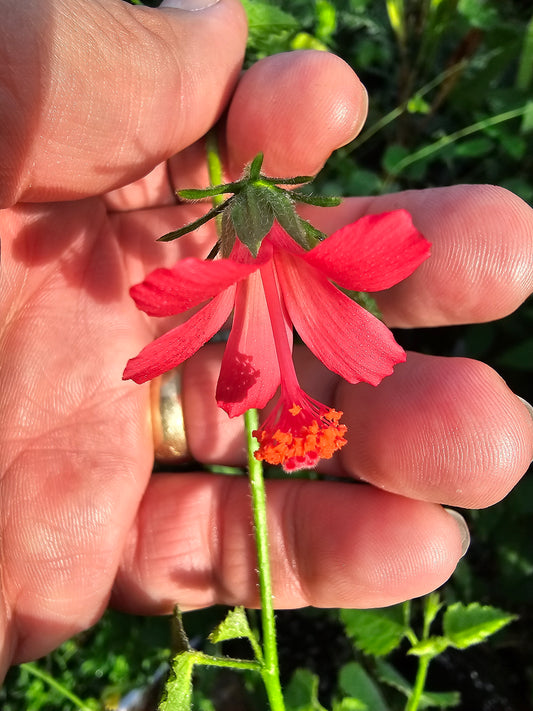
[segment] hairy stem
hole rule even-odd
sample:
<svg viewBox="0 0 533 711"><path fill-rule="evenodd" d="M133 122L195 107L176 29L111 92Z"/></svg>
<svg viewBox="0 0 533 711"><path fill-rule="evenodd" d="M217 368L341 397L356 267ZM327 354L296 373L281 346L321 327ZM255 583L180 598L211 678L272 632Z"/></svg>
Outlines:
<svg viewBox="0 0 533 711"><path fill-rule="evenodd" d="M258 428L258 412L252 409L245 413L245 421L248 451L248 462L257 555L259 582L260 589L264 663L261 672L271 707L271 711L284 711L285 707L282 694L279 676L279 666L276 636L269 554L266 499L262 462L255 459L254 453L257 448L257 442L251 433Z"/></svg>

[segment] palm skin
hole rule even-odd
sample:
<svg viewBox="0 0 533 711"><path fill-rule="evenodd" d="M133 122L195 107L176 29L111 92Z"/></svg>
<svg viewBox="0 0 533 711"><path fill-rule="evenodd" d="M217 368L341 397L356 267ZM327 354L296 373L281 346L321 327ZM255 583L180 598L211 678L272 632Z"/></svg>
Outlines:
<svg viewBox="0 0 533 711"><path fill-rule="evenodd" d="M92 121L75 133L81 118L75 105L67 115L65 156L49 104L43 107L37 140L0 145L22 168L3 182L0 227L2 236L0 409L2 633L0 668L41 655L99 618L109 601L123 609L143 613L167 613L176 601L185 609L217 603L257 605L247 480L192 473L151 477L153 455L147 389L121 380L125 362L167 325L147 319L135 309L127 290L150 270L184 256L206 256L214 238L209 228L171 245L155 244L155 238L197 216L202 207L175 205L168 177L180 188L206 184L202 147L194 144L229 102L244 48L245 29L238 3L225 0L199 17L205 67L217 73L216 92L180 89L196 108L175 118L169 108L176 82L166 81L169 66L154 85L168 118L165 124L138 99L153 96L153 77L139 76L134 88L148 139L140 146L137 135L115 130L120 118L137 110L128 85L111 87L92 76ZM533 426L528 411L491 369L471 361L424 358L415 354L378 388L342 384L303 350L295 354L303 384L315 397L343 408L353 439L328 471L376 483L376 488L329 482L270 482L269 508L276 605L362 606L387 604L434 589L451 574L461 554L461 532L439 503L485 507L504 496L524 472L532 456ZM470 187L345 202L340 208L313 213L316 224L328 232L362 213L406 206L435 248L433 257L406 282L378 297L389 323L403 327L489 320L513 311L532 290L531 209L506 191ZM364 119L366 100L358 80L343 63L327 54L305 53L267 59L242 76L228 109L224 149L231 174L262 149L266 171L279 175L315 173L332 150L352 139ZM192 453L202 462L243 463L242 423L217 409L213 397L222 347L209 345L186 364L183 377L187 432ZM151 28L137 49L150 57L162 41L163 56L178 36L190 60L187 36L195 32L190 14L163 11L135 16ZM111 9L137 42L138 25L131 29L131 8L118 2L93 3L93 19L106 27ZM320 102L309 91L308 76L325 77ZM128 59L108 51L118 70ZM108 90L115 104L98 100ZM468 298L457 298L468 279ZM331 114L332 103L347 110ZM280 105L288 108L279 122ZM468 387L469 398L458 397Z"/></svg>

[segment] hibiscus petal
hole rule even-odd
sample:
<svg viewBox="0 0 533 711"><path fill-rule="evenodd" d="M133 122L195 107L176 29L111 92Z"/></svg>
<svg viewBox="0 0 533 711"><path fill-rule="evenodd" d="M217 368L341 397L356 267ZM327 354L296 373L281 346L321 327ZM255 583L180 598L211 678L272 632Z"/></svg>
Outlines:
<svg viewBox="0 0 533 711"><path fill-rule="evenodd" d="M220 329L228 317L233 305L235 296L235 287L231 286L209 302L206 306L189 318L186 322L171 330L148 345L135 357L128 361L122 379L131 379L138 383L143 383L168 371L180 364L192 355Z"/></svg>
<svg viewBox="0 0 533 711"><path fill-rule="evenodd" d="M299 258L285 253L275 255L275 263L288 313L297 331L310 350L331 370L353 384L362 381L376 385L387 375L391 373L394 365L405 360L405 352L396 342L391 332L384 324L337 289L322 274Z"/></svg>
<svg viewBox="0 0 533 711"><path fill-rule="evenodd" d="M280 370L264 291L259 272L255 272L246 280L239 283L237 287L233 324L222 362L216 396L218 405L231 417L240 415L250 408L263 408L273 396L280 382ZM286 326L288 339L292 344L292 326L287 319Z"/></svg>
<svg viewBox="0 0 533 711"><path fill-rule="evenodd" d="M130 293L138 308L152 316L167 316L181 313L215 296L233 284L246 277L260 266L261 262L238 263L231 259L202 260L194 258L187 258L180 261L172 268L159 268L150 273L143 282L132 287Z"/></svg>
<svg viewBox="0 0 533 711"><path fill-rule="evenodd" d="M304 255L305 261L314 266L343 288L359 291L377 291L389 288L407 277L429 256L430 244L414 227L410 214L402 209L376 215L368 215L336 231L325 240Z"/></svg>

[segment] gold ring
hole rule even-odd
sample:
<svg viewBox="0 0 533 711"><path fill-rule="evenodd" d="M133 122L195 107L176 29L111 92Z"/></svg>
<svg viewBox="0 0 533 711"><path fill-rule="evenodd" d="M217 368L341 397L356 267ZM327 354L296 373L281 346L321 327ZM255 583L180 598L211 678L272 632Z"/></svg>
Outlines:
<svg viewBox="0 0 533 711"><path fill-rule="evenodd" d="M150 402L151 406L153 436L154 442L154 455L156 463L179 465L193 461L187 444L182 401L182 384L181 380L182 368L178 367L154 379L151 384Z"/></svg>

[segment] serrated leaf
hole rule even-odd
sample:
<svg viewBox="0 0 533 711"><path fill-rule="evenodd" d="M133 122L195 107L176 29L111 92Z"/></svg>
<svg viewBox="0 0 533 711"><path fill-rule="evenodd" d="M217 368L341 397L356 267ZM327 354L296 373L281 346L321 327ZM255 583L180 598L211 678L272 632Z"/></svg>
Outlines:
<svg viewBox="0 0 533 711"><path fill-rule="evenodd" d="M341 610L341 619L345 626L348 635L364 653L376 656L386 655L398 646L403 638L407 629L404 618L403 610L401 605L396 605L391 607L367 610Z"/></svg>
<svg viewBox="0 0 533 711"><path fill-rule="evenodd" d="M244 607L236 607L228 612L223 621L213 630L209 636L209 640L214 644L228 640L242 638L253 639L253 634L248 621Z"/></svg>
<svg viewBox="0 0 533 711"><path fill-rule="evenodd" d="M459 649L463 649L482 642L514 620L516 616L491 606L483 606L476 602L465 606L459 602L448 607L444 615L443 622L444 633L451 645Z"/></svg>
<svg viewBox="0 0 533 711"><path fill-rule="evenodd" d="M186 651L180 653L173 658L170 676L165 686L165 690L164 697L159 706L159 711L187 711L191 709L192 691L192 674L197 652L191 651Z"/></svg>
<svg viewBox="0 0 533 711"><path fill-rule="evenodd" d="M449 645L449 641L447 638L435 636L421 641L414 645L409 649L408 654L421 657L422 656L426 656L435 657L442 653Z"/></svg>
<svg viewBox="0 0 533 711"><path fill-rule="evenodd" d="M339 674L339 686L342 691L350 697L356 699L364 704L363 708L367 708L370 711L388 711L388 706L378 686L362 666L355 662L350 662L342 667Z"/></svg>

